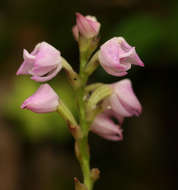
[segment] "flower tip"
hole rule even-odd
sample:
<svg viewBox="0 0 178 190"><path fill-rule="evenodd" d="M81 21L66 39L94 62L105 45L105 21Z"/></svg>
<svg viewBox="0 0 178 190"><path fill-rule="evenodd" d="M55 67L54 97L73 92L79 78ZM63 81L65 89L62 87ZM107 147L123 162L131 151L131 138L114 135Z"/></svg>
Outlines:
<svg viewBox="0 0 178 190"><path fill-rule="evenodd" d="M141 104L135 115L138 117L139 117L142 112L142 109Z"/></svg>
<svg viewBox="0 0 178 190"><path fill-rule="evenodd" d="M144 64L141 60L139 63L139 66L144 67Z"/></svg>
<svg viewBox="0 0 178 190"><path fill-rule="evenodd" d="M20 107L21 109L25 109L26 107L25 101Z"/></svg>
<svg viewBox="0 0 178 190"><path fill-rule="evenodd" d="M17 70L16 75L23 75L24 74L23 69L22 67L21 67Z"/></svg>
<svg viewBox="0 0 178 190"><path fill-rule="evenodd" d="M72 32L74 37L77 42L79 38L79 32L77 26L78 25L76 25L72 27Z"/></svg>
<svg viewBox="0 0 178 190"><path fill-rule="evenodd" d="M23 56L24 60L30 61L34 61L35 60L35 56L31 54L25 49L23 49Z"/></svg>
<svg viewBox="0 0 178 190"><path fill-rule="evenodd" d="M23 49L23 56L25 60L25 56L26 58L29 54L27 50L25 49Z"/></svg>
<svg viewBox="0 0 178 190"><path fill-rule="evenodd" d="M20 68L16 73L16 75L20 75L21 73L20 72Z"/></svg>
<svg viewBox="0 0 178 190"><path fill-rule="evenodd" d="M26 54L28 51L25 49L23 49L23 54Z"/></svg>
<svg viewBox="0 0 178 190"><path fill-rule="evenodd" d="M77 24L82 23L85 21L86 21L85 15L84 17L82 14L81 14L77 12L76 13L76 23L79 23Z"/></svg>
<svg viewBox="0 0 178 190"><path fill-rule="evenodd" d="M77 12L75 13L76 17L80 17L83 16L81 13Z"/></svg>

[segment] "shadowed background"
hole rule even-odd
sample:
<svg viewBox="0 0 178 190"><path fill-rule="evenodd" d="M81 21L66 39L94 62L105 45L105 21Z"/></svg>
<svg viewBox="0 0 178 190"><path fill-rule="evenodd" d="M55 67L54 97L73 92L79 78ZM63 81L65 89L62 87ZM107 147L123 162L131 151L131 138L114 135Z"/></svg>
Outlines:
<svg viewBox="0 0 178 190"><path fill-rule="evenodd" d="M91 133L89 140L91 147L91 166L101 168L101 177L96 185L95 189L148 190L160 190L176 189L177 168L178 164L177 143L177 119L178 115L177 106L178 92L177 88L178 54L178 1L151 0L147 1L137 0L87 0L83 1L45 0L2 0L0 4L0 62L1 66L0 87L0 190L68 190L73 188L73 176L81 177L80 169L73 152L73 140L63 120L55 113L38 115L25 110L20 109L20 104L38 88L39 84L30 80L28 76L15 76L16 72L23 60L22 55L23 48L31 51L38 42L46 41L60 50L62 55L78 70L78 52L77 45L72 36L71 28L75 23L75 12L80 12L85 15L95 15L102 24L101 33L101 44L114 36L123 36L130 44L134 46L145 64L144 68L133 67L126 76L132 80L134 89L143 106L143 113L139 118L133 117L126 120L123 125L124 133L124 142L109 142ZM76 115L76 108L71 88L66 81L65 75L62 71L56 78L49 82L61 97ZM90 82L99 81L109 83L122 79L107 75L100 67L91 78Z"/></svg>

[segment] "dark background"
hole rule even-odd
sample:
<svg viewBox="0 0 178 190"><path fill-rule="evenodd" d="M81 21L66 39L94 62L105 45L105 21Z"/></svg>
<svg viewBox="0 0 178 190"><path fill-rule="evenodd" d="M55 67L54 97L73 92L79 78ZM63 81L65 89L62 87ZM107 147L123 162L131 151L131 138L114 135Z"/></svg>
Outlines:
<svg viewBox="0 0 178 190"><path fill-rule="evenodd" d="M22 102L40 86L25 76L16 77L15 73L22 62L22 52L23 48L31 51L38 42L46 41L60 50L62 55L78 70L78 54L77 45L72 36L71 28L75 23L75 12L80 12L85 15L95 15L102 24L101 33L101 44L114 36L123 36L130 44L134 46L145 64L144 68L133 67L127 76L132 80L134 89L143 106L143 113L139 118L133 117L126 120L123 126L124 130L124 142L109 142L91 133L89 140L91 147L91 161L92 167L98 167L101 171L101 177L96 185L95 189L146 190L160 190L176 189L178 160L177 147L178 143L177 139L178 129L177 120L178 116L177 105L178 90L177 86L178 56L178 1L151 0L147 1L139 0L85 0L81 1L53 0L1 0L0 5L0 64L1 68L0 85L0 190L67 190L73 188L73 176L81 177L80 169L73 152L73 141L63 120L55 113L38 115L28 111L24 111L19 108ZM75 114L77 109L71 96L72 92L66 81L65 76L62 71L54 80L49 82ZM90 82L99 81L110 83L118 80L118 78L109 76L100 68L91 78Z"/></svg>

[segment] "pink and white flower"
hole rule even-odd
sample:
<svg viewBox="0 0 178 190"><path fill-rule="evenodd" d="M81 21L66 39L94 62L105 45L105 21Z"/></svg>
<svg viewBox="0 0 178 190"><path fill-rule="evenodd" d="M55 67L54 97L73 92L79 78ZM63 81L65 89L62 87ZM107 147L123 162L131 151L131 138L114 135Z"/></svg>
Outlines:
<svg viewBox="0 0 178 190"><path fill-rule="evenodd" d="M59 51L49 44L45 42L40 42L42 43L37 44L33 51L30 53L26 50L24 49L23 55L24 61L18 70L16 74L19 75L28 75L28 74L32 75L31 79L36 81L38 82L42 82L47 81L51 79L56 76L59 71L60 71L62 67L61 60L61 56L60 51Z"/></svg>
<svg viewBox="0 0 178 190"><path fill-rule="evenodd" d="M112 120L111 115L110 115L107 113L102 113L98 115L97 115L92 125L91 126L91 131L104 138L108 140L117 141L121 141L123 138L122 130L119 124L117 124Z"/></svg>
<svg viewBox="0 0 178 190"><path fill-rule="evenodd" d="M82 14L78 13L76 13L76 23L75 27L74 25L72 29L74 37L78 42L79 35L81 35L86 38L88 38L86 39L92 38L98 35L100 28L100 24L95 17L91 16L83 16Z"/></svg>
<svg viewBox="0 0 178 190"><path fill-rule="evenodd" d="M33 111L31 112L40 113L45 113L52 112L56 111L58 106L59 106L59 98L58 96L52 88L48 84L44 84L39 87L39 88L33 95L26 99L22 105L21 106L22 109L27 109Z"/></svg>
<svg viewBox="0 0 178 190"><path fill-rule="evenodd" d="M114 37L106 42L100 47L99 56L99 60L101 65L107 73L108 73L114 76L122 76L126 75L128 70L130 69L132 64L135 65L141 66L143 67L144 65L142 61L137 54L135 50L135 47L130 46L123 37Z"/></svg>

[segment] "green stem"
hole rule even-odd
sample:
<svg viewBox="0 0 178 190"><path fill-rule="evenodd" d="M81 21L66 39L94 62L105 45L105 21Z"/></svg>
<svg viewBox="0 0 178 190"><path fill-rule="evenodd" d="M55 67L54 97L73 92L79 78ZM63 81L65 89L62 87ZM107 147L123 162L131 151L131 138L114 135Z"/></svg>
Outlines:
<svg viewBox="0 0 178 190"><path fill-rule="evenodd" d="M87 65L85 69L85 73L89 76L96 70L99 65L99 62L98 57L99 51L97 51L92 57Z"/></svg>
<svg viewBox="0 0 178 190"><path fill-rule="evenodd" d="M70 64L62 57L62 65L66 72L67 72L67 76L68 76L70 82L74 88L75 90L78 86L79 88L79 85L80 83L78 74L74 71Z"/></svg>
<svg viewBox="0 0 178 190"><path fill-rule="evenodd" d="M85 88L87 81L88 77L85 75L84 70L86 64L87 58L85 52L81 52L80 56L80 74L79 74L81 81L81 85L79 89L78 90L78 97L77 95L79 110L80 125L83 135L80 139L77 140L77 144L79 152L79 156L78 157L81 167L83 175L84 181L84 186L85 184L88 189L88 190L92 190L92 181L90 171L90 157L88 143L88 137L89 127L86 118L85 102L84 98L85 94Z"/></svg>

